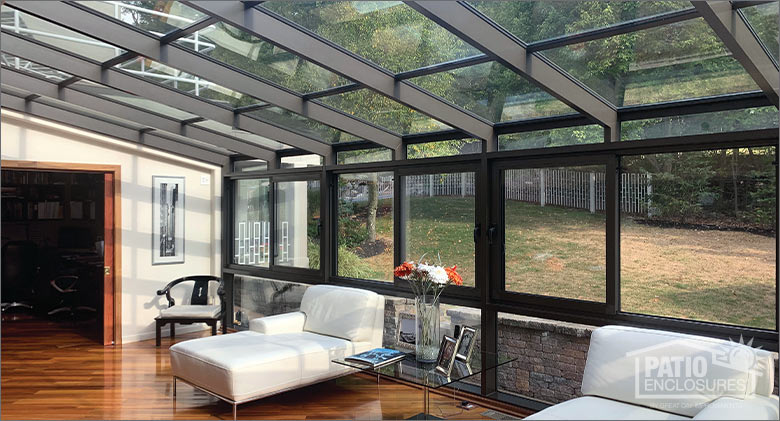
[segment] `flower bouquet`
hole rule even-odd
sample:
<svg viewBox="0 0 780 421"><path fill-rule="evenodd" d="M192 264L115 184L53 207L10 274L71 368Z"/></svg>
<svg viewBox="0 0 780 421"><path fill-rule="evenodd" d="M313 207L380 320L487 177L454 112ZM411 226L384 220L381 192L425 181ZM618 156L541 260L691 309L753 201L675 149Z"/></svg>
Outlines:
<svg viewBox="0 0 780 421"><path fill-rule="evenodd" d="M456 270L458 266L446 267L439 265L432 265L423 261L424 255L417 264L412 261L403 263L394 269L394 276L408 281L415 296L416 323L415 347L417 360L423 362L435 362L438 355L438 349L440 337L439 330L439 300L441 293L448 284L463 285L463 280Z"/></svg>

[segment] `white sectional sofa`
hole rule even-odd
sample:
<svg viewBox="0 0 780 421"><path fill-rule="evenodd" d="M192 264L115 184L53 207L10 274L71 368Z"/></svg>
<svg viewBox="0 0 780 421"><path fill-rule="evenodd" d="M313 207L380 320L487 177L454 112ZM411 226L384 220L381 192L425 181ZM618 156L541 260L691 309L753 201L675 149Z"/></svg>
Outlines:
<svg viewBox="0 0 780 421"><path fill-rule="evenodd" d="M174 378L174 400L176 380L181 380L232 404L235 419L236 405L274 394L351 373L347 367L332 363L333 359L381 347L384 321L384 297L373 292L357 289L323 285L309 287L303 295L300 311L250 320L249 331L195 339L175 344L170 348L172 370Z"/></svg>
<svg viewBox="0 0 780 421"><path fill-rule="evenodd" d="M774 357L772 353L752 348L738 343L697 336L619 326L604 326L593 332L587 357L581 389L584 396L555 405L526 418L530 420L616 420L620 419L643 420L778 420L778 396L772 394L774 383Z"/></svg>

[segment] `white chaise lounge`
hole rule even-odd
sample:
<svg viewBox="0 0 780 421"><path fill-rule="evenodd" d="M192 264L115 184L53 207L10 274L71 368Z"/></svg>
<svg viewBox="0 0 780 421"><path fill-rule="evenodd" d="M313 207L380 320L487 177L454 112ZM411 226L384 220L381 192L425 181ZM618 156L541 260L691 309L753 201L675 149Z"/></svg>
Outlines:
<svg viewBox="0 0 780 421"><path fill-rule="evenodd" d="M661 331L615 326L606 326L593 331L587 357L581 389L584 396L555 405L526 418L530 420L688 420L778 420L778 396L772 394L774 386L774 363L772 354L736 343L697 336ZM691 380L706 385L699 389Z"/></svg>
<svg viewBox="0 0 780 421"><path fill-rule="evenodd" d="M170 347L172 371L174 378L174 399L177 378L232 404L234 419L237 405L278 393L352 373L349 368L330 362L335 358L347 356L382 346L385 298L373 292L353 288L320 285L307 288L302 299L300 311L251 320L248 331L184 341Z"/></svg>

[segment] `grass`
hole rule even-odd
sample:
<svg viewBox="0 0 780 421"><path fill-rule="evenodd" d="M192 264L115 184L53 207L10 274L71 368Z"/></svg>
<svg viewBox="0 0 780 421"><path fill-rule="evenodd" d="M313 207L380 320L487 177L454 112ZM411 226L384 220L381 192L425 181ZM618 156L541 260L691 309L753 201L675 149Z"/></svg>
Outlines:
<svg viewBox="0 0 780 421"><path fill-rule="evenodd" d="M775 325L775 238L745 232L664 228L635 223L625 216L621 229L621 298L623 311L710 321L772 329ZM506 208L506 289L513 291L603 302L605 295L605 218L603 214L510 201ZM472 238L475 199L454 197L411 198L409 205L407 259L417 260L424 253L434 261L438 252L444 265L457 264L466 284L474 286L474 244ZM371 273L374 279L392 280L393 257L391 247L382 254L351 262L361 266L361 273ZM392 241L392 219L388 214L377 219L377 236Z"/></svg>

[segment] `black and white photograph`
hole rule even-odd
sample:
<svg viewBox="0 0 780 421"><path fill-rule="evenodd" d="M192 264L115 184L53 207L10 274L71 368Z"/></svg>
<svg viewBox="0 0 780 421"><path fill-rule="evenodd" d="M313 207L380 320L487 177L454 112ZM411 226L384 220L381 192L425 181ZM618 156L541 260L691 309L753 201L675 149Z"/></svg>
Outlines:
<svg viewBox="0 0 780 421"><path fill-rule="evenodd" d="M397 338L397 346L404 349L415 350L416 334L416 320L414 314L406 313L399 313L398 317Z"/></svg>
<svg viewBox="0 0 780 421"><path fill-rule="evenodd" d="M175 177L153 176L152 201L153 213L152 264L172 264L184 262L184 177Z"/></svg>
<svg viewBox="0 0 780 421"><path fill-rule="evenodd" d="M456 355L456 359L469 363L476 341L476 330L473 328L464 325L460 332L458 349Z"/></svg>
<svg viewBox="0 0 780 421"><path fill-rule="evenodd" d="M447 376L449 376L452 370L453 364L455 360L455 354L458 347L458 340L449 336L445 335L442 339L437 360L436 370Z"/></svg>

